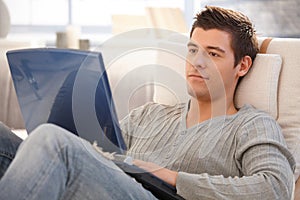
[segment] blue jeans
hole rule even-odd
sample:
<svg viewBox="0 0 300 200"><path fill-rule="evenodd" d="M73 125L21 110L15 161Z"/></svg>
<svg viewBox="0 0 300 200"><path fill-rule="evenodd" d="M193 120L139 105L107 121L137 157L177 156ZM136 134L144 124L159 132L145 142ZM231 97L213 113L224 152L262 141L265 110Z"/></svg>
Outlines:
<svg viewBox="0 0 300 200"><path fill-rule="evenodd" d="M19 137L12 133L9 128L5 126L1 121L0 123L0 179L4 174L12 161L14 158L18 148L22 141Z"/></svg>
<svg viewBox="0 0 300 200"><path fill-rule="evenodd" d="M0 181L0 195L1 199L12 199L16 200L21 199L41 199L45 200L50 199L69 199L76 200L89 199L93 200L98 199L156 199L153 195L133 179L120 170L115 164L98 153L94 147L88 142L55 125L49 124L44 124L35 129L25 141L21 145L18 150L17 155Z"/></svg>

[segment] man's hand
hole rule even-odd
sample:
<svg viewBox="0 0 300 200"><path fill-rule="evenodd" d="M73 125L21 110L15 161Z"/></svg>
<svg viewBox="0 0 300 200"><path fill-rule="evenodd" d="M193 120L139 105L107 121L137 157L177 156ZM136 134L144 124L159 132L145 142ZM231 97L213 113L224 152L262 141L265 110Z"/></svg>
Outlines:
<svg viewBox="0 0 300 200"><path fill-rule="evenodd" d="M178 172L167 169L159 166L155 164L150 162L146 162L141 160L135 160L134 159L133 164L147 171L152 173L153 174L166 182L171 185L175 187L176 187L176 181L178 174Z"/></svg>

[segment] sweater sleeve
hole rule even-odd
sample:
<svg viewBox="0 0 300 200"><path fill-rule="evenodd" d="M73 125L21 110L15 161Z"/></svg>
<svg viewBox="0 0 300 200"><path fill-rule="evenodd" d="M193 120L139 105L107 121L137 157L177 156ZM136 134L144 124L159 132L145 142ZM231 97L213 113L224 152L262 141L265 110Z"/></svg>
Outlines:
<svg viewBox="0 0 300 200"><path fill-rule="evenodd" d="M238 177L224 177L222 174L213 176L205 173L201 174L191 174L183 172L179 172L176 184L177 193L186 199L241 199L245 200L262 199L291 199L292 190L294 182L293 179L293 171L295 166L295 162L292 156L286 146L280 128L276 122L269 117L258 117L240 128L241 132L237 133L236 141L235 160L236 164L242 174Z"/></svg>

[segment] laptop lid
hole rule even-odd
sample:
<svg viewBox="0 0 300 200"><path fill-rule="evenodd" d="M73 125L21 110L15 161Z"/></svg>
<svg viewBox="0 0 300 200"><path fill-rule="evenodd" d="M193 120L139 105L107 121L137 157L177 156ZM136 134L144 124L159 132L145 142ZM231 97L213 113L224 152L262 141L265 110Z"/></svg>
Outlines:
<svg viewBox="0 0 300 200"><path fill-rule="evenodd" d="M37 126L44 123L54 123L91 142L96 141L105 151L122 153L126 148L124 141L122 137L108 79L102 57L100 52L85 51L70 49L44 48L34 48L30 49L25 49L15 50L7 52L7 57L14 85L26 128L29 134Z"/></svg>

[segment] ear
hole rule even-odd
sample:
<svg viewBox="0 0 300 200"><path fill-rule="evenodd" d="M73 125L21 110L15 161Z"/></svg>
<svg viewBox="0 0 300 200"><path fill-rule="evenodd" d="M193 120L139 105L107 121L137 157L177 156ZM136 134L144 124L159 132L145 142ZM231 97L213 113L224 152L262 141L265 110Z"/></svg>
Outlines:
<svg viewBox="0 0 300 200"><path fill-rule="evenodd" d="M244 56L241 60L239 66L240 64L239 69L237 75L240 77L245 76L249 70L252 65L252 60L250 56Z"/></svg>

